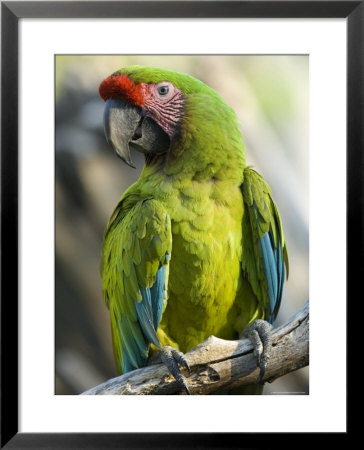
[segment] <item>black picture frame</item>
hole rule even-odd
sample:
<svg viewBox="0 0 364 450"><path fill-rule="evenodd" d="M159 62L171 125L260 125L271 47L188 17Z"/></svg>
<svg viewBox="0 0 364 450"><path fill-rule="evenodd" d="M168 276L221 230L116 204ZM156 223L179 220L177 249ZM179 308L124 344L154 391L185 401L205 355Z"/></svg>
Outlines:
<svg viewBox="0 0 364 450"><path fill-rule="evenodd" d="M354 293L361 292L360 281L364 272L362 253L363 247L363 188L362 175L364 171L363 157L364 141L363 135L364 115L364 1L223 1L169 2L157 1L93 2L61 1L15 2L8 1L1 4L1 161L1 448L25 449L110 448L237 448L256 447L264 439L279 438L267 433L261 435L236 433L181 434L159 433L18 433L18 265L18 132L18 21L23 18L254 18L347 18L347 210L347 302ZM292 438L288 435L279 435L280 446Z"/></svg>

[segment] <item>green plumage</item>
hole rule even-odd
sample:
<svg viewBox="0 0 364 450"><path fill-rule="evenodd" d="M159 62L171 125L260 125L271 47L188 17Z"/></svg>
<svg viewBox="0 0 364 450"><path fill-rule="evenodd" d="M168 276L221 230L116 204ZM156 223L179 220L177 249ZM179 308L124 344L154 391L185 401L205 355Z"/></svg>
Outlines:
<svg viewBox="0 0 364 450"><path fill-rule="evenodd" d="M145 365L151 341L146 336L137 313L136 304L142 301L141 289L153 287L160 269L165 267L163 311L157 333L160 345L172 345L185 353L211 335L226 339L236 339L246 325L256 319L269 319L277 314L282 293L284 272L278 273L275 287L276 301L271 300L267 262L262 245L267 241L272 249L273 260L279 265L288 267L288 257L278 210L272 198L270 189L258 173L246 166L244 145L235 113L216 92L201 82L187 75L156 69L135 66L116 73L125 73L136 83L157 83L168 80L184 94L185 102L178 134L174 140L168 154L154 157L146 163L138 181L125 192L114 212L105 231L101 269L105 302L110 310L115 359L119 371L123 372L125 352L129 355L130 368Z"/></svg>

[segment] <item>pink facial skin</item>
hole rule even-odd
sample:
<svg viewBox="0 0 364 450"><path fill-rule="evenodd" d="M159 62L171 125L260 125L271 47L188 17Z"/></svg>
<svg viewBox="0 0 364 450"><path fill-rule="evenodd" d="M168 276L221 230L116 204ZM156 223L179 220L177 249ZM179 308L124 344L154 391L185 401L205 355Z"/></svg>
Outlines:
<svg viewBox="0 0 364 450"><path fill-rule="evenodd" d="M110 98L123 98L128 102L134 105L142 108L145 115L151 117L171 138L176 134L177 125L181 117L184 100L182 92L169 82L162 82L155 84L141 83L135 84L126 74L107 77L100 85L99 91L100 95L105 101Z"/></svg>

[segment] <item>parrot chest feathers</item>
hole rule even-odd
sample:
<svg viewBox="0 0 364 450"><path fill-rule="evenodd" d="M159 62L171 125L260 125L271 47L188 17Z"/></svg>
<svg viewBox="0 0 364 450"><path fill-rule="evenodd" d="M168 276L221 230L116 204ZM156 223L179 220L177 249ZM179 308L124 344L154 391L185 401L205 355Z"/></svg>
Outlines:
<svg viewBox="0 0 364 450"><path fill-rule="evenodd" d="M178 194L166 202L165 206L171 218L172 242L172 253L169 270L168 295L168 303L161 322L161 329L170 337L178 343L182 351L195 345L212 334L218 335L221 327L227 323L229 312L236 297L241 266L241 251L243 203L239 189L229 189L229 197L225 198L210 186L204 185L201 190L190 186L178 190ZM190 327L188 333L177 323L184 323Z"/></svg>

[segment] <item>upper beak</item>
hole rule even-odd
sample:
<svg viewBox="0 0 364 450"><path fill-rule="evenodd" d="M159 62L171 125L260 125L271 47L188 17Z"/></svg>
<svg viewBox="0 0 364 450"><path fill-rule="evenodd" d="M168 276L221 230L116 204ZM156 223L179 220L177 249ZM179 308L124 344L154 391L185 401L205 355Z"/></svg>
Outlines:
<svg viewBox="0 0 364 450"><path fill-rule="evenodd" d="M107 141L121 158L125 162L132 167L135 167L131 160L129 144L133 137L140 121L142 117L142 111L140 107L131 106L124 101L116 99L108 99L105 104L104 117L104 129Z"/></svg>
<svg viewBox="0 0 364 450"><path fill-rule="evenodd" d="M120 158L130 166L135 168L130 156L130 147L147 154L161 154L169 150L170 142L169 136L151 119L143 114L141 107L132 105L123 100L117 99L108 99L105 104L104 117L104 127L106 138Z"/></svg>

